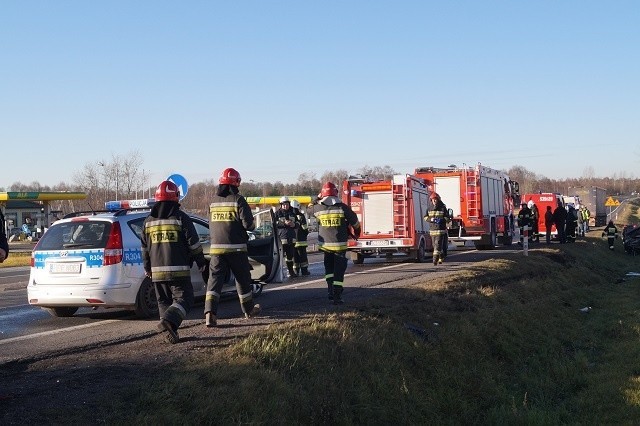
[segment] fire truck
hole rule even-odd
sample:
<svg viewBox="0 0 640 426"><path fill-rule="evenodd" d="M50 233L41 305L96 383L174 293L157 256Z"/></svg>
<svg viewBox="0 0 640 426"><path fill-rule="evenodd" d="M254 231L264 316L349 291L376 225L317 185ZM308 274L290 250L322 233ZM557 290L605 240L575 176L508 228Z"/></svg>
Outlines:
<svg viewBox="0 0 640 426"><path fill-rule="evenodd" d="M434 251L429 233L429 224L423 219L429 206L429 192L424 180L411 175L399 174L388 180L371 180L360 177L351 177L342 183L342 201L351 207L358 217L361 227L361 236L356 240L349 240L349 249L351 258L355 264L362 264L366 257L390 257L397 253L413 257L416 262L424 262L427 252Z"/></svg>
<svg viewBox="0 0 640 426"><path fill-rule="evenodd" d="M518 183L510 179L505 172L497 170L479 164L474 167L463 166L461 169L453 165L447 168L421 167L416 169L414 175L424 179L430 190L437 192L449 210L452 220L448 230L449 240L457 245L463 245L468 241L472 241L477 249L490 249L501 243L505 245L511 245L514 239L515 225L514 207L519 205L520 199Z"/></svg>
<svg viewBox="0 0 640 426"><path fill-rule="evenodd" d="M545 217L547 206L550 206L552 213L558 206L565 207L564 197L561 194L548 192L544 193L531 193L525 194L522 198L524 202L533 201L536 206L537 206L539 214L538 221L538 238L546 238L546 232L547 230L545 221ZM551 227L551 239L558 239L558 232L554 223Z"/></svg>

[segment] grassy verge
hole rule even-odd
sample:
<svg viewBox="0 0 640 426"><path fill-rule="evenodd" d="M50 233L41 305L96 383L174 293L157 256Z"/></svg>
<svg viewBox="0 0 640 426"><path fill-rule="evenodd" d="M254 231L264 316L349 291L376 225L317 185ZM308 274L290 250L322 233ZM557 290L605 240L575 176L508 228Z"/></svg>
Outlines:
<svg viewBox="0 0 640 426"><path fill-rule="evenodd" d="M10 251L9 256L3 263L0 263L0 268L12 267L21 266L30 266L31 252L14 252Z"/></svg>
<svg viewBox="0 0 640 426"><path fill-rule="evenodd" d="M130 393L109 396L103 405L104 413L84 413L77 406L66 420L104 418L115 424L540 424L636 424L640 416L640 279L626 277L627 272L640 272L640 259L623 253L620 241L612 253L594 230L589 237L572 244L535 247L528 257L487 260L439 281L426 280L402 292L389 292L386 297L369 300L358 309L325 315L311 315L286 324L279 324L231 344L183 355L170 370L131 384Z"/></svg>

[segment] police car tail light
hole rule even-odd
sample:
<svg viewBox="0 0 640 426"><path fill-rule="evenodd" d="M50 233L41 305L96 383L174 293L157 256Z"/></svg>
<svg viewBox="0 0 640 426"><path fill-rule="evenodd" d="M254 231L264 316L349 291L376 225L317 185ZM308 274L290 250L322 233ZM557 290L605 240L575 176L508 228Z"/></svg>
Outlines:
<svg viewBox="0 0 640 426"><path fill-rule="evenodd" d="M30 262L30 267L35 267L35 254L34 256L35 248L31 255Z"/></svg>
<svg viewBox="0 0 640 426"><path fill-rule="evenodd" d="M120 225L118 222L114 222L111 227L107 243L105 247L103 259L103 266L113 265L122 262L123 257L123 253L122 234Z"/></svg>

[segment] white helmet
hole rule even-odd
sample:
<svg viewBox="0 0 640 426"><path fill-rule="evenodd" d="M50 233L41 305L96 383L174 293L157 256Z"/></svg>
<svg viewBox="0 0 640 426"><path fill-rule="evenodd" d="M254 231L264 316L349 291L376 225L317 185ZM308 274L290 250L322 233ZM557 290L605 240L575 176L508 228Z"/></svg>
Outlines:
<svg viewBox="0 0 640 426"><path fill-rule="evenodd" d="M286 196L282 196L279 201L280 204L289 203L290 203L290 199Z"/></svg>
<svg viewBox="0 0 640 426"><path fill-rule="evenodd" d="M528 201L527 205L530 210L532 208L534 204L533 200L529 200L529 203Z"/></svg>
<svg viewBox="0 0 640 426"><path fill-rule="evenodd" d="M295 208L299 209L300 207L300 202L298 200L294 199L295 200L291 200L291 205L294 209Z"/></svg>

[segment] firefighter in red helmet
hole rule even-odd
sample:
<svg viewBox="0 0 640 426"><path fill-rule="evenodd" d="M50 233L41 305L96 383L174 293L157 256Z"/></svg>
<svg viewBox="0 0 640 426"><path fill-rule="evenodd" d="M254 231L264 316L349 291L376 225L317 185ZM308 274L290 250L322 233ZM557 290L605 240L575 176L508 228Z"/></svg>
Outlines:
<svg viewBox="0 0 640 426"><path fill-rule="evenodd" d="M165 337L168 342L175 343L179 342L178 329L193 305L194 299L190 270L194 259L201 272L206 269L206 262L197 232L189 215L180 210L179 199L180 195L177 186L172 181L163 181L157 188L155 195L156 202L144 222L141 243L143 263L146 276L154 283L160 317L159 330L166 333Z"/></svg>
<svg viewBox="0 0 640 426"><path fill-rule="evenodd" d="M210 273L207 284L204 310L206 327L213 327L217 325L217 314L222 288L231 270L237 282L236 286L242 311L247 319L258 315L261 309L259 304L254 304L251 280L251 266L249 262L247 247L248 236L247 232L255 228L254 217L246 200L239 192L239 187L241 180L240 174L234 168L227 168L222 173L219 179L219 185L210 205Z"/></svg>
<svg viewBox="0 0 640 426"><path fill-rule="evenodd" d="M354 238L359 237L361 228L357 216L350 207L343 203L338 196L338 190L332 182L326 182L321 189L320 198L310 206L310 213L317 219L319 227L318 234L318 249L324 253L325 279L327 283L329 299L333 301L335 305L343 303L342 297L344 282L344 276L347 266L346 252L348 247L347 241L350 235L349 226L353 230L352 234Z"/></svg>
<svg viewBox="0 0 640 426"><path fill-rule="evenodd" d="M447 232L447 219L449 219L448 209L441 199L440 195L435 192L431 192L430 199L432 203L432 207L428 211L424 218L424 219L430 223L429 233L432 239L433 247L433 264L436 265L441 264L445 258L447 253L448 237Z"/></svg>

